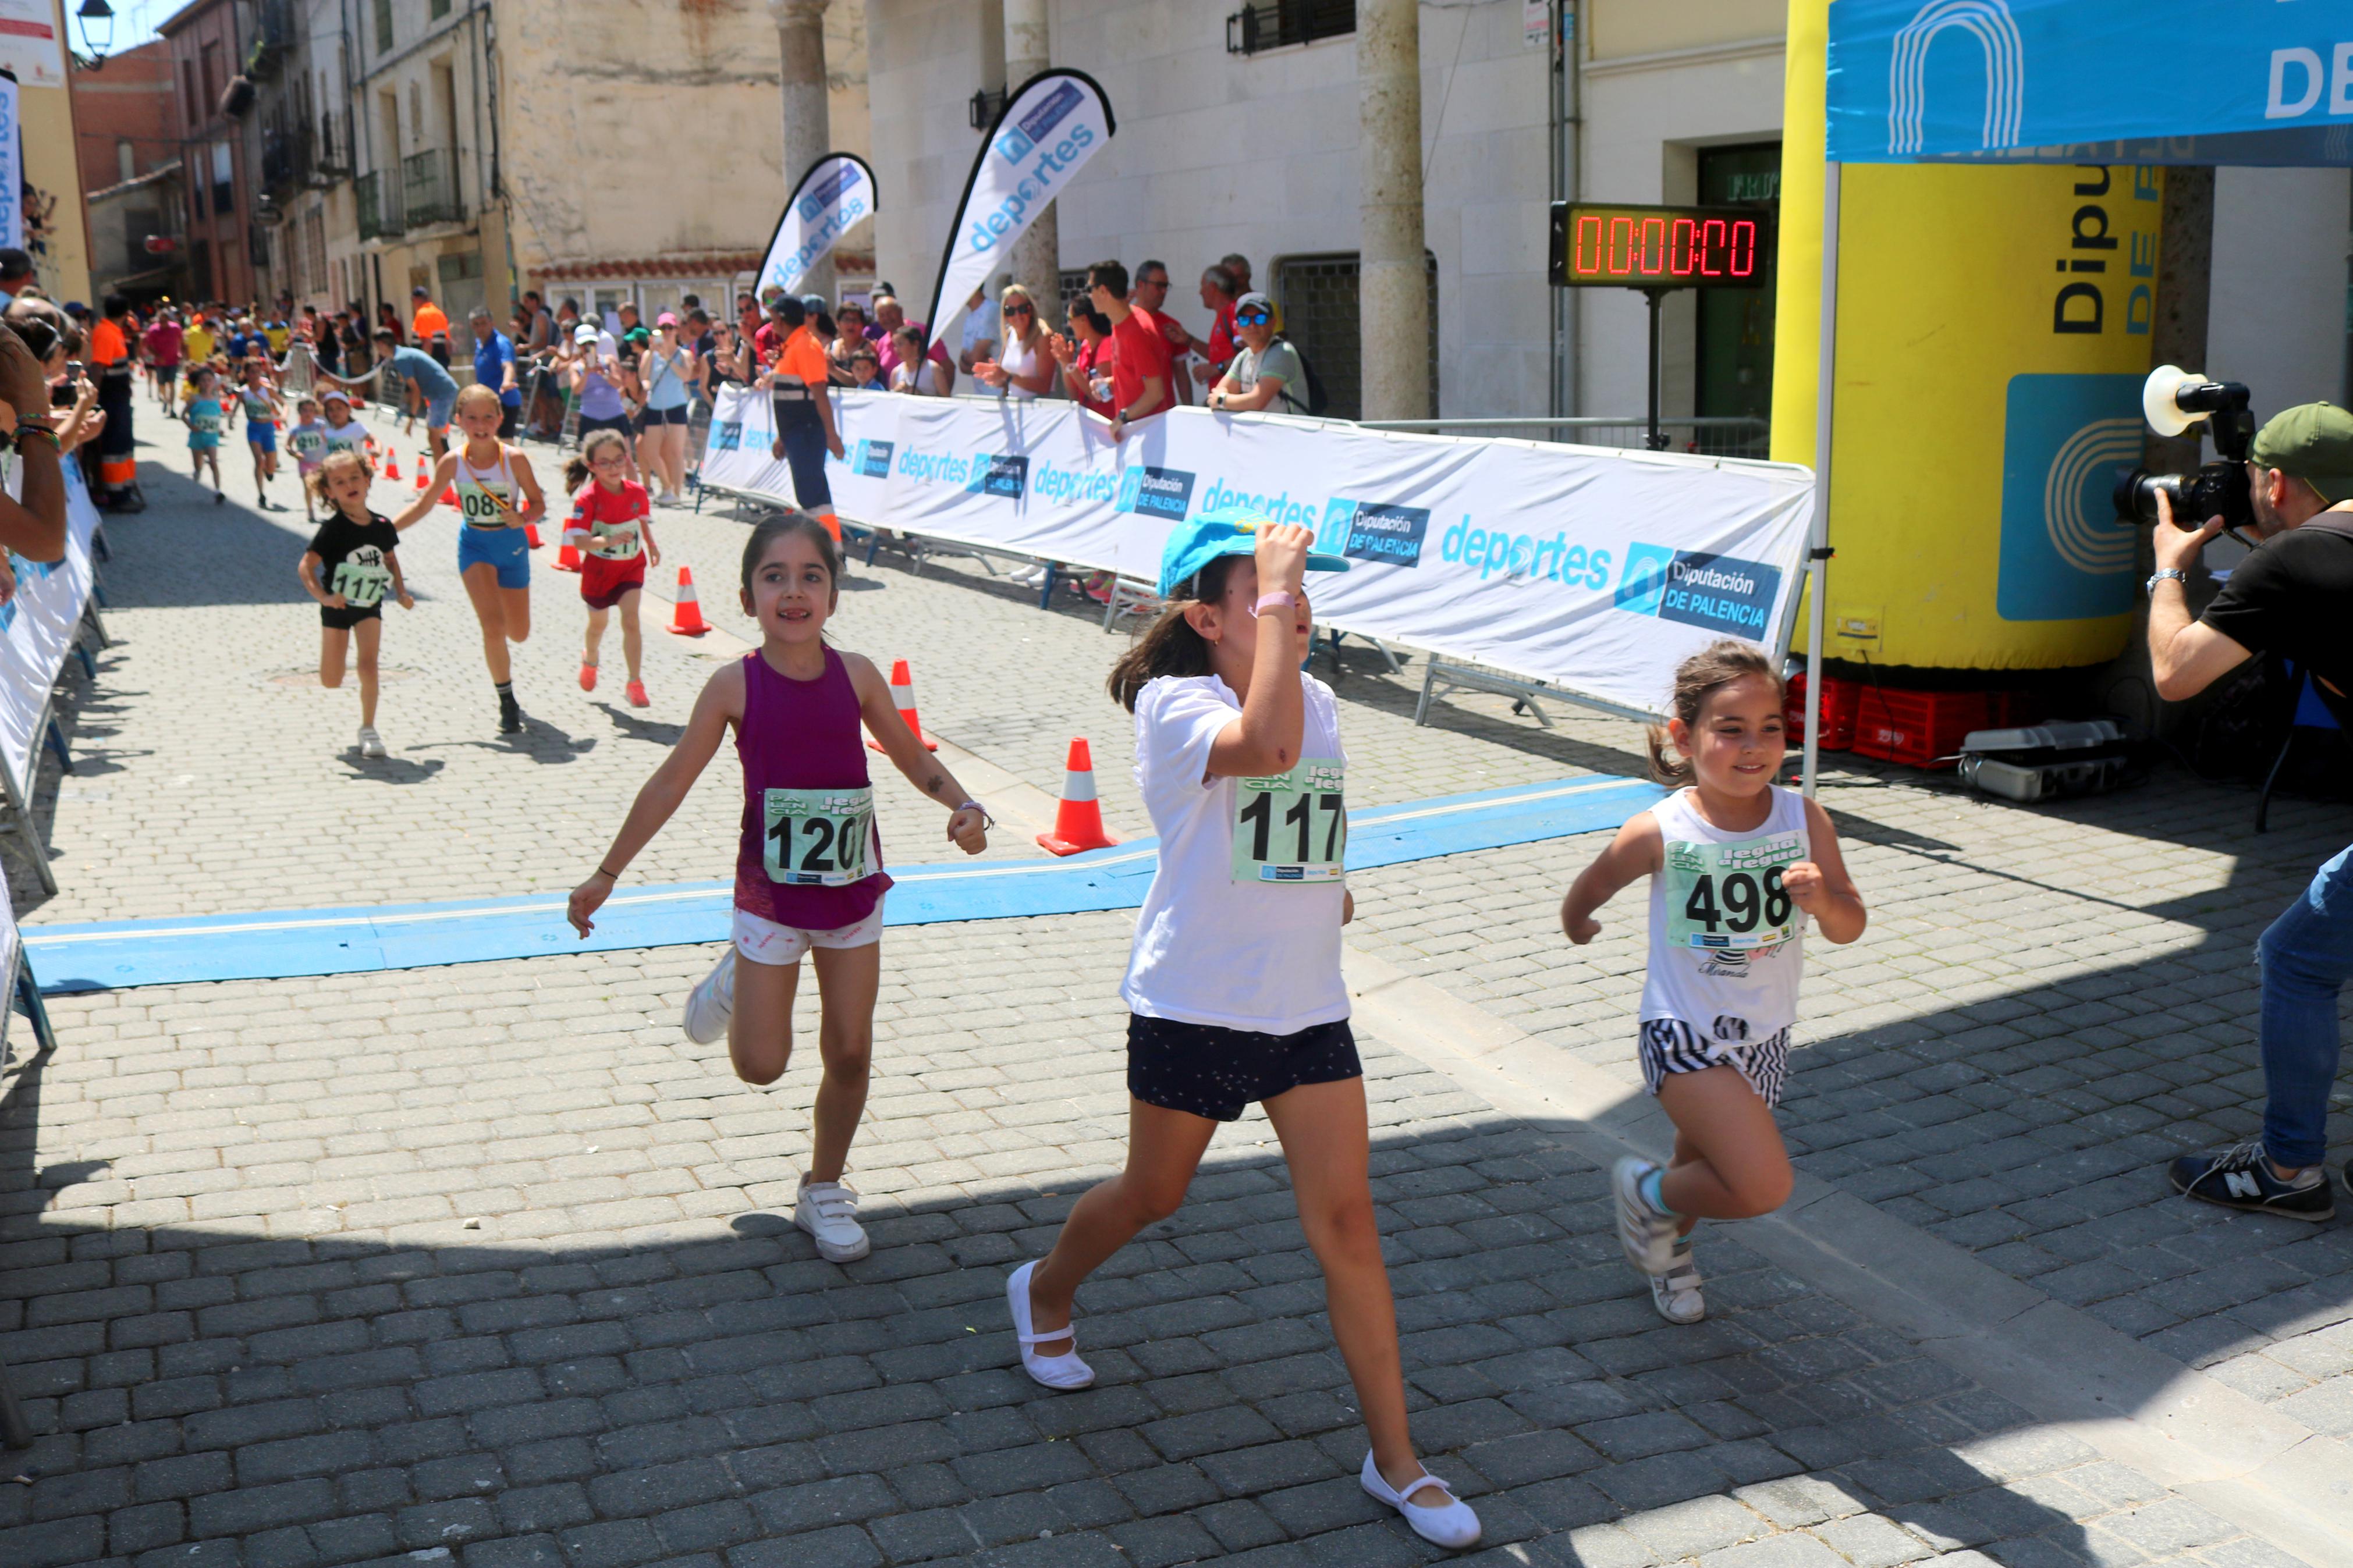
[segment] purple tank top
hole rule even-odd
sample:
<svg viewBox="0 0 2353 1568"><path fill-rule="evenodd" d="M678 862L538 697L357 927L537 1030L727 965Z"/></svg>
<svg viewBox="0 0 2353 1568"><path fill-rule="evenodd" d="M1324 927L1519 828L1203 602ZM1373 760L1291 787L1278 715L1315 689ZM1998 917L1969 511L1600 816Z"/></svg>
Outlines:
<svg viewBox="0 0 2353 1568"><path fill-rule="evenodd" d="M859 700L841 657L828 647L823 675L812 681L796 681L776 672L756 649L744 658L744 713L735 741L746 791L734 894L734 907L780 924L815 931L853 925L869 916L892 880L881 869L879 832L870 827L869 863L876 868L870 876L844 886L794 885L773 880L765 870L765 791L772 789L852 789L870 785Z"/></svg>

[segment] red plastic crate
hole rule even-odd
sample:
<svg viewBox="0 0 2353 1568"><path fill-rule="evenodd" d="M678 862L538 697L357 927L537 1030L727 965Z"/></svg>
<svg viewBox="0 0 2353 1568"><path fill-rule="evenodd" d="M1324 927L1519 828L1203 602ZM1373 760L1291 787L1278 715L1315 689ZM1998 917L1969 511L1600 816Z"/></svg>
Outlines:
<svg viewBox="0 0 2353 1568"><path fill-rule="evenodd" d="M1822 733L1819 748L1827 751L1843 751L1854 746L1859 700L1862 689L1861 683L1826 676L1822 694ZM1801 671L1787 683L1785 700L1785 731L1790 750L1800 749L1804 742L1807 678Z"/></svg>
<svg viewBox="0 0 2353 1568"><path fill-rule="evenodd" d="M1853 749L1860 754L1922 768L1954 767L1964 737L1973 731L1993 727L1993 699L2000 694L1978 691L1923 692L1867 686L1861 692Z"/></svg>

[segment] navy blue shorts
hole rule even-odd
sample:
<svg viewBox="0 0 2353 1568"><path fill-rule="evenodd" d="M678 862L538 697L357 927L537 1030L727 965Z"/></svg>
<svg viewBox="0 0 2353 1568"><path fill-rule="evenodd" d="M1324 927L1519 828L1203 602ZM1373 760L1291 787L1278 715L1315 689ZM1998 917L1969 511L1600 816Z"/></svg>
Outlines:
<svg viewBox="0 0 2353 1568"><path fill-rule="evenodd" d="M1268 1100L1303 1085L1362 1078L1362 1068L1348 1022L1345 1018L1282 1036L1131 1015L1128 1034L1128 1089L1134 1098L1145 1103L1219 1121L1238 1121L1248 1104Z"/></svg>

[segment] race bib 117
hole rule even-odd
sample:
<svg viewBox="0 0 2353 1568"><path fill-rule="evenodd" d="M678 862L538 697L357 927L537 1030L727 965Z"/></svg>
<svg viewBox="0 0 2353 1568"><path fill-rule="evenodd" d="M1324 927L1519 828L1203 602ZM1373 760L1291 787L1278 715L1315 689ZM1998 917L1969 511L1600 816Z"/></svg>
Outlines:
<svg viewBox="0 0 2353 1568"><path fill-rule="evenodd" d="M1304 759L1282 774L1236 779L1237 811L1232 847L1232 879L1239 883L1314 883L1337 881L1343 877L1347 828L1344 793L1344 763L1337 759Z"/></svg>

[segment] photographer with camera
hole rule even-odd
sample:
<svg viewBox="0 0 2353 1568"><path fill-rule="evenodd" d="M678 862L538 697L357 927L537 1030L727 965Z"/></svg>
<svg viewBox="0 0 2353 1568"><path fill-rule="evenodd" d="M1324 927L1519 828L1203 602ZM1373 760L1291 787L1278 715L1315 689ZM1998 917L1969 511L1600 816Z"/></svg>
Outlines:
<svg viewBox="0 0 2353 1568"><path fill-rule="evenodd" d="M2263 426L2247 448L2247 518L2177 521L2168 488L2155 487L2157 573L2150 578L2149 647L2158 695L2171 701L2193 697L2253 656L2276 655L2294 661L2348 732L2353 735L2353 642L2345 633L2353 614L2353 415L2325 402L2287 409ZM2259 1045L2268 1099L2261 1138L2171 1162L2169 1175L2178 1192L2221 1206L2317 1222L2333 1217L2334 1202L2323 1161L2329 1100L2339 1060L2338 995L2353 974L2353 847L2321 865L2306 890L2264 931L2257 946L2262 988ZM2251 528L2258 543L2201 616L2192 620L2186 599L2186 572L2226 523Z"/></svg>

